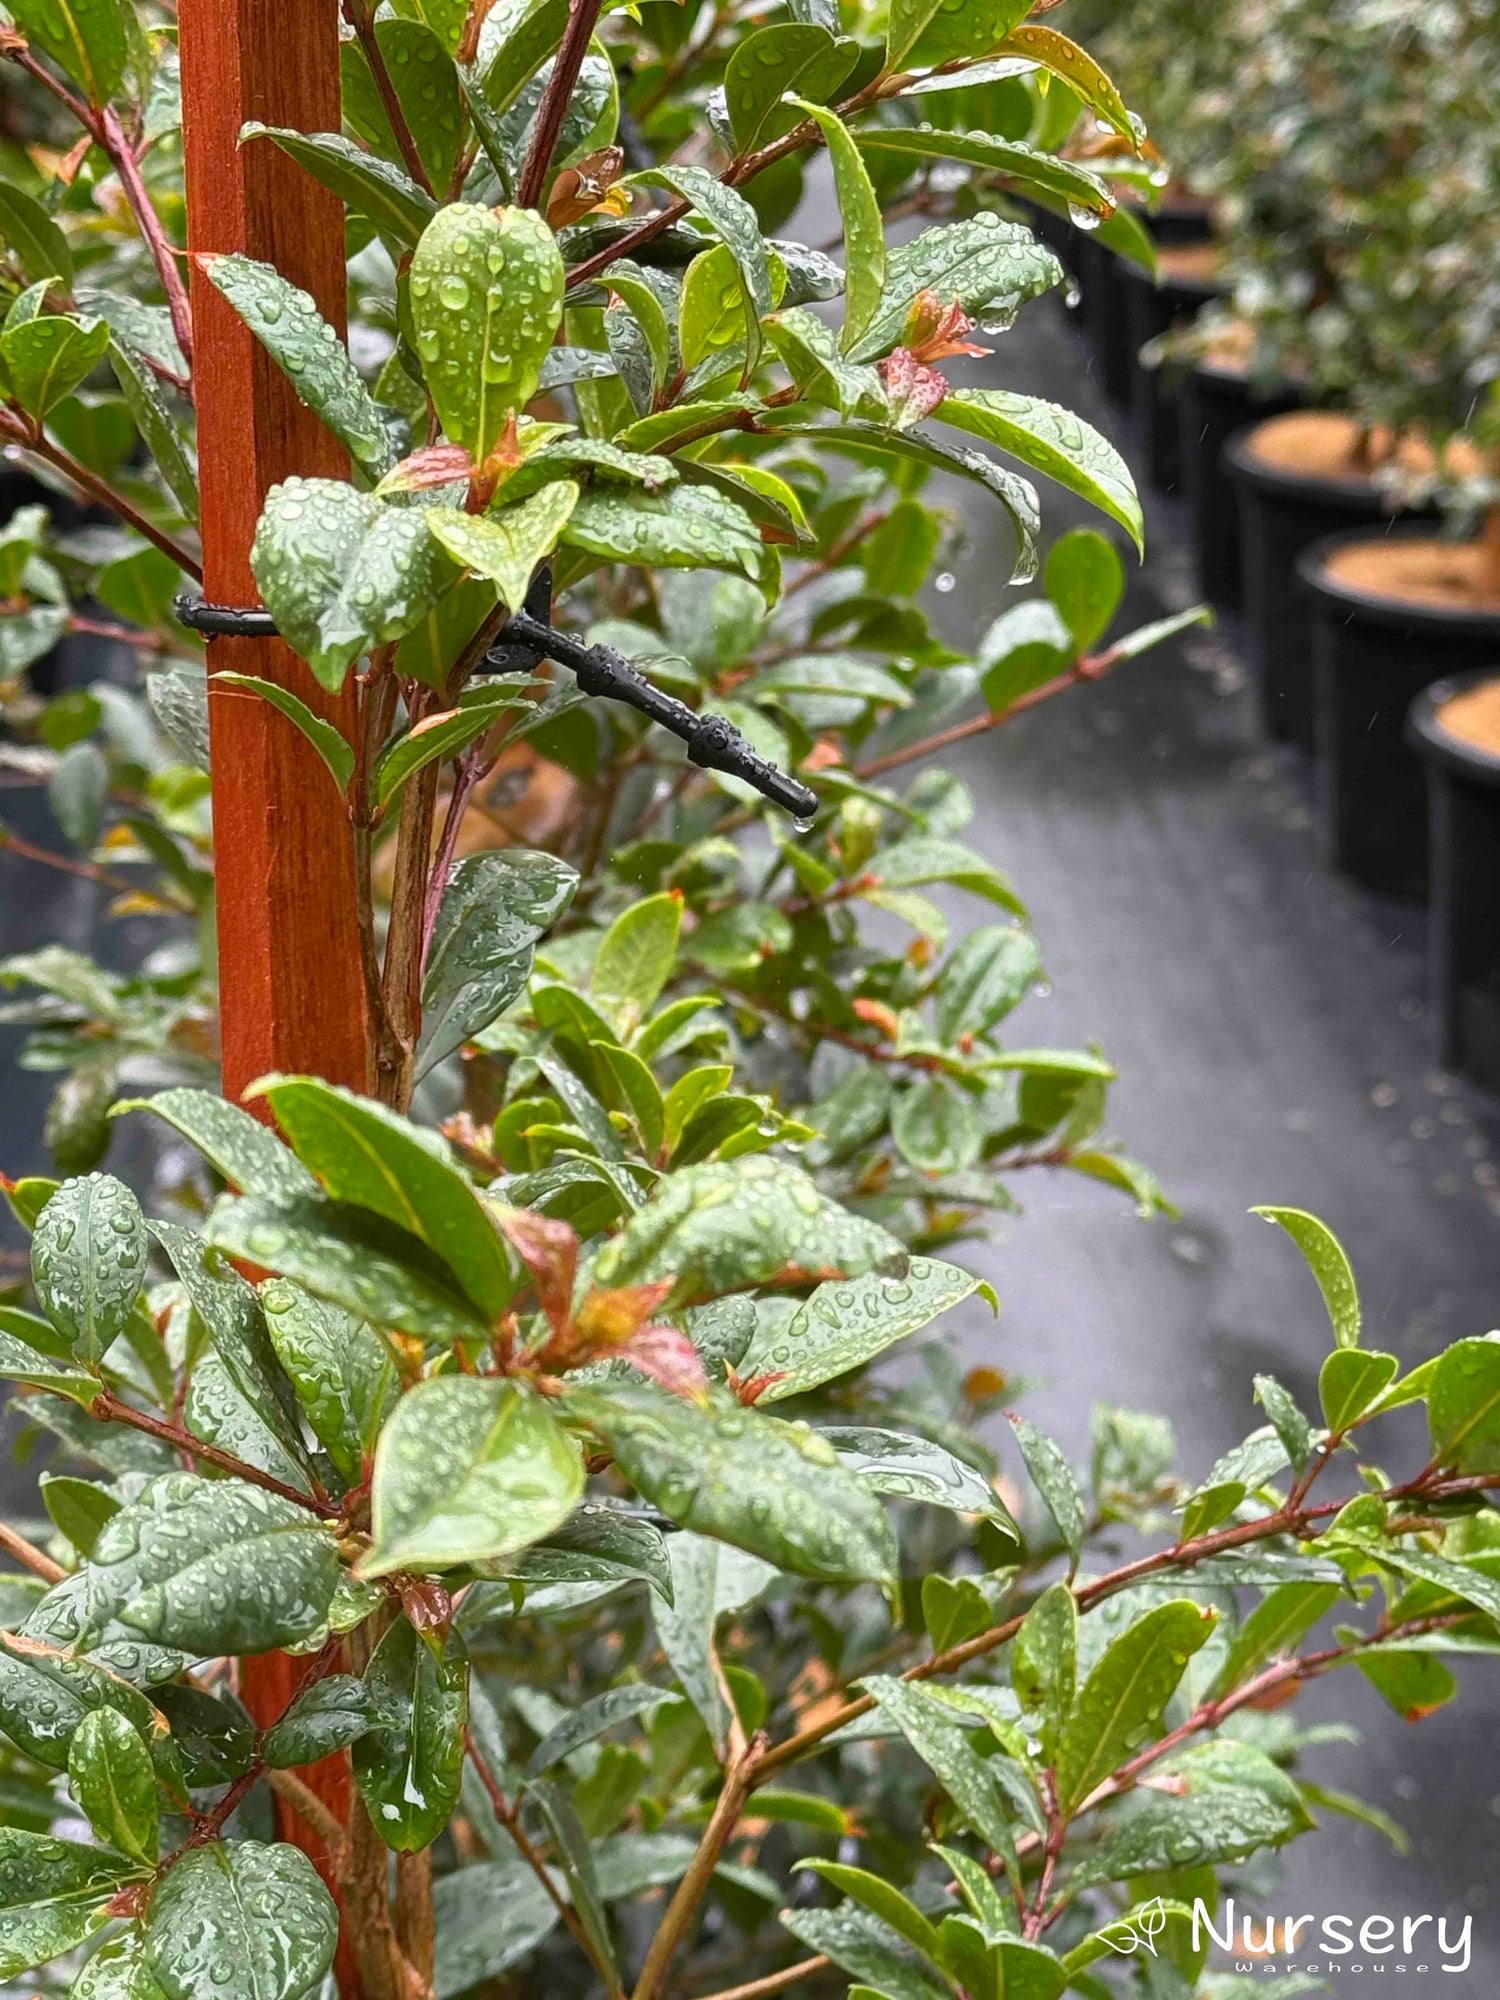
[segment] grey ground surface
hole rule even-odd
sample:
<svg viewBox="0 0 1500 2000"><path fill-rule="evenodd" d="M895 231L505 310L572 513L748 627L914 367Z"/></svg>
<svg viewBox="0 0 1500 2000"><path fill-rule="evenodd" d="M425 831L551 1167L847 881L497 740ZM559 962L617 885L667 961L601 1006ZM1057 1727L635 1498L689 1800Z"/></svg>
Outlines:
<svg viewBox="0 0 1500 2000"><path fill-rule="evenodd" d="M1221 623L953 754L980 807L969 837L1003 864L1029 905L1053 991L1031 998L1010 1024L1015 1042L1076 1046L1096 1037L1120 1070L1109 1130L1157 1171L1182 1212L1180 1222L1140 1224L1123 1202L1080 1182L1016 1186L1026 1214L1002 1225L976 1258L1004 1301L997 1328L971 1322L973 1356L1042 1380L1025 1407L1082 1457L1095 1398L1171 1414L1186 1471L1198 1475L1263 1417L1249 1395L1255 1372L1276 1372L1310 1409L1328 1336L1317 1292L1287 1238L1246 1211L1256 1202L1317 1210L1350 1247L1364 1296L1368 1340L1414 1363L1447 1341L1500 1321L1500 1228L1495 1165L1500 1106L1437 1068L1425 1011L1422 913L1376 900L1331 876L1316 855L1305 765L1259 738L1237 630ZM1398 1720L1352 1669L1311 1689L1306 1714L1356 1722L1364 1745L1319 1752L1326 1782L1380 1801L1410 1829L1415 1852L1399 1860L1378 1836L1342 1821L1298 1847L1272 1911L1474 1915L1474 1964L1430 1989L1479 1997L1500 1987L1500 1754L1500 1677L1478 1661L1460 1670L1461 1698L1415 1729ZM1129 424L1101 398L1085 346L1055 299L1030 308L974 377L1057 399L1084 414L1131 455ZM933 608L954 639L967 638L1013 599L1000 581L1009 531L957 491L972 538ZM1186 518L1179 504L1148 495L1149 559L1133 577L1123 618L1139 623L1194 601ZM1400 1981L1389 1969L1337 1975L1338 1995L1429 1990L1414 1970ZM1051 487L1043 495L1049 537L1088 515ZM1422 1445L1421 1431L1391 1442L1403 1465ZM959 923L984 922L988 913L952 900Z"/></svg>

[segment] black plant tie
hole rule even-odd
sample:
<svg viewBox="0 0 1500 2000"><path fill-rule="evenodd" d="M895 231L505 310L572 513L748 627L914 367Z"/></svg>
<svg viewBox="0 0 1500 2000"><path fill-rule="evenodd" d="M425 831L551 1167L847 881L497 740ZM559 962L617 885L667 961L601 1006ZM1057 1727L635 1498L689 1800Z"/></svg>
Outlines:
<svg viewBox="0 0 1500 2000"><path fill-rule="evenodd" d="M529 670L548 658L570 669L584 695L623 702L681 739L693 764L739 778L800 823L812 821L819 805L814 791L761 756L725 717L698 713L651 682L620 654L606 646L589 646L551 624L551 571L545 565L534 579L524 607L502 627L485 661L494 672ZM182 623L208 637L265 638L279 635L273 617L264 610L210 604L191 592L176 599L175 612Z"/></svg>

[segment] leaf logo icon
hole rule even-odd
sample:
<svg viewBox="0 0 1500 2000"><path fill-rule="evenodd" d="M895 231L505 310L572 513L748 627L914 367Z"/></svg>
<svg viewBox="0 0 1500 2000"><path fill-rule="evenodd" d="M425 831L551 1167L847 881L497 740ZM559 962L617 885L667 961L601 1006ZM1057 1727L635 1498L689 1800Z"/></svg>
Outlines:
<svg viewBox="0 0 1500 2000"><path fill-rule="evenodd" d="M1156 1939L1165 1927L1167 1919L1162 1897L1158 1896L1101 1931L1099 1935L1111 1950L1122 1956L1129 1956L1143 1950L1149 1952L1153 1957L1157 1955Z"/></svg>

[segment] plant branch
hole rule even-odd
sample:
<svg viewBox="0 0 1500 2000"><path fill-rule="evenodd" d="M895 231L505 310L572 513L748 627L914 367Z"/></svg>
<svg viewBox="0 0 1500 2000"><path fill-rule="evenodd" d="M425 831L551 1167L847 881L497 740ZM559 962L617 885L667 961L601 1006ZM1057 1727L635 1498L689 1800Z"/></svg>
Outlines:
<svg viewBox="0 0 1500 2000"><path fill-rule="evenodd" d="M272 1789L323 1841L330 1867L341 1879L348 1864L348 1842L345 1829L315 1792L290 1770L270 1769L265 1774Z"/></svg>
<svg viewBox="0 0 1500 2000"><path fill-rule="evenodd" d="M522 1827L518 1808L509 1800L483 1756L471 1731L466 1731L467 1751L497 1819L553 1904L564 1924L612 1996L618 2000L620 1991L616 1977L600 1956L571 1905L560 1893L548 1869Z"/></svg>
<svg viewBox="0 0 1500 2000"><path fill-rule="evenodd" d="M202 566L190 552L152 522L107 483L46 436L39 426L24 422L11 410L0 411L0 435L62 472L76 486L113 513L161 551L195 582L202 583Z"/></svg>
<svg viewBox="0 0 1500 2000"><path fill-rule="evenodd" d="M821 1954L753 1981L701 1997L701 2000L763 2000L832 1967L832 1960Z"/></svg>
<svg viewBox="0 0 1500 2000"><path fill-rule="evenodd" d="M730 1753L720 1793L695 1855L670 1902L648 1950L632 2000L658 2000L664 1989L678 1948L696 1916L726 1846L733 1835L756 1779L757 1762L764 1746L762 1738L747 1744L737 1719L731 1723Z"/></svg>
<svg viewBox="0 0 1500 2000"><path fill-rule="evenodd" d="M1017 698L1004 709L988 712L857 766L854 775L865 781L943 750L959 742L1005 726L1023 714L1075 686L1099 680L1118 662L1119 654L1108 651L1099 655L1082 657L1067 670Z"/></svg>
<svg viewBox="0 0 1500 2000"><path fill-rule="evenodd" d="M11 852L22 858L49 866L109 889L117 894L140 895L140 891L136 885L96 864L35 845L6 827L0 827L0 852ZM162 909L173 909L175 905L163 902Z"/></svg>
<svg viewBox="0 0 1500 2000"><path fill-rule="evenodd" d="M201 1441L183 1427L137 1410L106 1389L90 1404L90 1413L99 1420L123 1423L246 1482L272 1492L325 1519L336 1518L340 1510L331 1502L300 1491L216 1446Z"/></svg>
<svg viewBox="0 0 1500 2000"><path fill-rule="evenodd" d="M343 16L353 29L368 63L385 113L408 173L424 192L435 198L436 194L380 49L374 19L375 9L369 0L343 0Z"/></svg>
<svg viewBox="0 0 1500 2000"><path fill-rule="evenodd" d="M581 67L603 7L603 0L571 0L569 21L542 96L531 141L517 187L517 203L524 208L538 207L567 111L581 72Z"/></svg>
<svg viewBox="0 0 1500 2000"><path fill-rule="evenodd" d="M50 1585L61 1581L69 1574L64 1568L5 1522L0 1521L0 1550Z"/></svg>
<svg viewBox="0 0 1500 2000"><path fill-rule="evenodd" d="M193 325L188 293L177 259L142 177L137 156L112 106L103 109L98 130L99 141L115 168L163 286L174 334L190 372L193 364Z"/></svg>

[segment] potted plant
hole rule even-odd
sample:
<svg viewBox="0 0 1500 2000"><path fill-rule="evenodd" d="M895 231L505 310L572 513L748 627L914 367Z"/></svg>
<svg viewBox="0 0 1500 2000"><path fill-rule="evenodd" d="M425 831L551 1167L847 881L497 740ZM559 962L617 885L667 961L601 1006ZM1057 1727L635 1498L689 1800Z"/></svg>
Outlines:
<svg viewBox="0 0 1500 2000"><path fill-rule="evenodd" d="M1416 697L1408 724L1412 746L1425 765L1430 813L1429 1003L1437 1027L1440 1060L1492 1089L1500 1089L1500 957L1495 949L1500 912L1500 680L1485 672L1461 679L1436 682Z"/></svg>
<svg viewBox="0 0 1500 2000"><path fill-rule="evenodd" d="M1405 1713L1453 1691L1435 1649L1492 1646L1493 1345L1467 1340L1414 1372L1366 1345L1348 1259L1311 1215L1267 1210L1306 1255L1332 1321L1317 1418L1262 1376L1263 1424L1217 1466L1179 1474L1162 1424L1101 1410L1089 1475L1017 1413L1012 1512L974 1425L1012 1397L999 1369L959 1370L942 1335L924 1349L923 1387L883 1388L868 1364L984 1289L946 1255L1021 1172L1078 1171L1160 1207L1150 1174L1097 1139L1111 1068L1097 1052L1036 1049L1005 1030L1039 963L1005 878L961 839L968 801L924 756L1101 675L1163 635L1104 640L1124 578L1109 542L1072 535L971 657L946 646L911 603L945 529L920 476L957 469L1010 509L1026 569L1034 495L973 436L1070 485L1134 535L1139 507L1118 459L1069 415L999 391L950 390L939 363L1057 272L1028 237L966 215L889 251L867 157L998 158L887 115L924 75L992 57L1080 75L1081 53L1016 16L904 17L842 49L831 24L716 20L699 43L675 9L350 8L343 95L351 130L241 127L241 111L327 95L335 18L301 1L253 48L217 0L90 14L86 38L61 33L51 0L13 0L6 56L78 111L137 225L106 257L151 258L157 296L36 279L0 340L8 430L33 458L57 453L50 415L108 354L149 461L139 497L90 475L134 537L155 735L136 710L72 722L104 771L98 834L66 861L177 916L178 957L114 985L62 950L7 970L48 997L36 1053L108 1046L149 1090L114 1107L175 1136L175 1200L93 1171L6 1184L31 1243L32 1306L4 1308L0 1362L30 1418L73 1455L42 1490L46 1524L6 1525L0 1683L7 1821L0 1828L0 1972L80 1999L444 2000L494 1982L656 2000L681 1976L699 1990L1062 1991L1143 1942L1201 1991L1224 1870L1358 1804L1318 1788L1278 1707L1312 1678L1354 1664ZM354 340L266 258L203 250L188 295L176 260L175 28L186 88L190 228L278 231L288 258L343 261L311 185L336 186L354 249ZM821 144L833 155L847 267L763 230L740 189ZM1432 1437L1405 1479L1366 1464L1365 1427L1425 1399ZM149 1072L151 1057L241 1067L267 1040L291 1061L224 1094ZM200 562L209 580L247 560L264 604L168 600ZM937 883L997 912L949 954ZM722 138L708 165L673 158L701 102ZM1010 152L1005 166L1092 195L1078 168ZM246 509L242 488L293 442L307 457ZM1319 1485L1346 1448L1363 1475L1352 1503ZM1126 1532L1157 1544L1125 1564L1091 1551ZM219 978L190 951L216 905ZM864 934L869 909L911 932L904 949ZM819 289L843 300L834 325L799 309ZM201 540L188 425L203 444ZM1373 1576L1392 1601L1350 1623Z"/></svg>
<svg viewBox="0 0 1500 2000"><path fill-rule="evenodd" d="M1480 386L1493 335L1487 323L1487 115L1481 86L1483 27L1475 9L1369 11L1352 6L1289 19L1278 47L1286 51L1280 95L1264 115L1286 186L1239 246L1239 298L1270 349L1319 406L1246 431L1230 449L1230 465L1240 490L1247 580L1247 615L1260 666L1263 709L1271 731L1312 748L1311 612L1293 586L1297 557L1319 535L1374 522L1424 498L1443 469L1461 471L1466 447L1454 437Z"/></svg>

